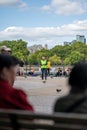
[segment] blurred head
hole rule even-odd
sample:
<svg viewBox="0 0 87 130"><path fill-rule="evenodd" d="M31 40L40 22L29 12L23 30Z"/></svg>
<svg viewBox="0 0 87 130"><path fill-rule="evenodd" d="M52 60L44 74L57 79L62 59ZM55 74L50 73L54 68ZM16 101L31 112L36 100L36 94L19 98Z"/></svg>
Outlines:
<svg viewBox="0 0 87 130"><path fill-rule="evenodd" d="M10 55L12 54L12 52L10 48L7 48L7 54Z"/></svg>
<svg viewBox="0 0 87 130"><path fill-rule="evenodd" d="M80 91L81 91L81 92L86 90L87 86L87 62L79 62L81 63L77 63L72 70L70 74L69 80L69 84L71 87L71 91L78 91L76 92Z"/></svg>
<svg viewBox="0 0 87 130"><path fill-rule="evenodd" d="M46 59L44 55L42 58L42 60L45 60Z"/></svg>
<svg viewBox="0 0 87 130"><path fill-rule="evenodd" d="M7 47L5 46L3 46L0 48L1 54L7 54L8 52L7 51Z"/></svg>
<svg viewBox="0 0 87 130"><path fill-rule="evenodd" d="M1 54L11 55L11 49L6 47L7 46L3 46L0 48Z"/></svg>
<svg viewBox="0 0 87 130"><path fill-rule="evenodd" d="M18 60L16 58L9 55L6 55L0 54L0 78L5 80L7 81L12 85L13 85L15 78L16 74L17 70L16 72L16 67L18 64Z"/></svg>

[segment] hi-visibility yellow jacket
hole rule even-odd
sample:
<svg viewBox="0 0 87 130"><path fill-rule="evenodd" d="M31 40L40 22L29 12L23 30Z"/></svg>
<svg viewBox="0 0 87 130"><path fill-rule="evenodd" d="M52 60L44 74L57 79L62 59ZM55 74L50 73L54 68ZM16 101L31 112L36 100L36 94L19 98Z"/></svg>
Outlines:
<svg viewBox="0 0 87 130"><path fill-rule="evenodd" d="M51 66L51 62L49 60L47 63L47 68L49 68L50 70Z"/></svg>
<svg viewBox="0 0 87 130"><path fill-rule="evenodd" d="M47 60L41 60L41 68L47 68Z"/></svg>

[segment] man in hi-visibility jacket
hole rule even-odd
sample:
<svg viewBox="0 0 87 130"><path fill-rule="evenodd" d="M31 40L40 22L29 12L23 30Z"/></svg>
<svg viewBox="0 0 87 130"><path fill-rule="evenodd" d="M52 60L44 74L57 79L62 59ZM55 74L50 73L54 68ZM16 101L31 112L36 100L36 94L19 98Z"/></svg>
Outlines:
<svg viewBox="0 0 87 130"><path fill-rule="evenodd" d="M47 61L45 57L42 57L41 61L40 65L41 63L41 72L42 72L41 76L44 83L46 82L47 78Z"/></svg>

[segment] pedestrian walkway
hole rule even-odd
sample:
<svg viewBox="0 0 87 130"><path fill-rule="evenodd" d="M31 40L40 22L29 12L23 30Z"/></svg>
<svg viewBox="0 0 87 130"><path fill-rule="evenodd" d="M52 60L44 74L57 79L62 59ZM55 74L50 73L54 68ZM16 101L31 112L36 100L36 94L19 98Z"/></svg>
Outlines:
<svg viewBox="0 0 87 130"><path fill-rule="evenodd" d="M28 97L35 109L35 111L39 112L48 113L52 113L53 109L53 106L55 102L56 98L58 98L66 94L67 94L68 90L68 87L66 87L67 85L67 79L65 78L52 78L54 79L48 78L47 83L43 84L40 78L41 77L29 77L28 80L25 80L25 78L21 79L23 80L17 79L15 83L16 88L20 88L24 90L27 93ZM59 93L56 92L56 89L60 89L63 90Z"/></svg>

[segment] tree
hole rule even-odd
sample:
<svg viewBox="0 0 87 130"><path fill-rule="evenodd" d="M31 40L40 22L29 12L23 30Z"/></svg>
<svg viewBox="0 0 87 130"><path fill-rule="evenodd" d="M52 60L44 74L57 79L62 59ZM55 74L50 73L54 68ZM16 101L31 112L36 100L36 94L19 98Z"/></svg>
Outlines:
<svg viewBox="0 0 87 130"><path fill-rule="evenodd" d="M52 65L57 65L61 64L61 58L55 54L55 55L49 58L50 61Z"/></svg>
<svg viewBox="0 0 87 130"><path fill-rule="evenodd" d="M0 46L6 45L7 47L11 48L12 52L12 55L16 56L17 58L22 59L25 61L27 59L25 57L29 55L29 50L27 48L27 42L26 42L21 39L19 40L15 41L17 40L7 41L6 40L1 42L0 41Z"/></svg>
<svg viewBox="0 0 87 130"><path fill-rule="evenodd" d="M70 59L68 56L66 59L65 57L64 64L65 65L70 65L71 64Z"/></svg>
<svg viewBox="0 0 87 130"><path fill-rule="evenodd" d="M61 57L61 60L64 60L69 54L70 56L71 50L71 46L69 45L59 45L57 46L56 46L50 50L50 54L52 54L49 56L53 56L55 54L60 57Z"/></svg>
<svg viewBox="0 0 87 130"><path fill-rule="evenodd" d="M24 55L20 52L14 52L14 56L18 58L19 59L24 60Z"/></svg>
<svg viewBox="0 0 87 130"><path fill-rule="evenodd" d="M24 63L28 63L28 62L33 65L38 65L40 62L42 56L44 56L49 59L50 59L53 65L62 64L68 65L72 64L71 65L76 63L77 62L81 60L85 60L83 59L87 60L87 44L86 44L79 42L74 42L73 44L69 45L60 45L56 46L51 49L48 50L44 49L37 51L29 56L29 51L27 47L27 42L22 40L22 39L18 40L13 40L11 41L7 40L0 42L0 46L6 45L8 47L12 49L12 54L17 57L17 58L22 59L26 62Z"/></svg>
<svg viewBox="0 0 87 130"><path fill-rule="evenodd" d="M71 65L77 64L76 63L81 61L84 60L85 60L85 58L84 54L79 53L81 52L73 51L69 57L69 59L68 59Z"/></svg>
<svg viewBox="0 0 87 130"><path fill-rule="evenodd" d="M31 65L37 65L38 64L37 57L35 54L30 54L32 55L28 56L28 63Z"/></svg>

